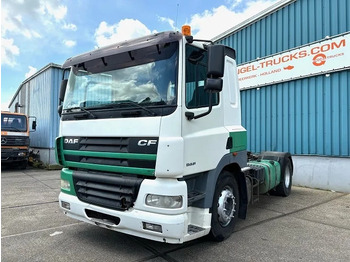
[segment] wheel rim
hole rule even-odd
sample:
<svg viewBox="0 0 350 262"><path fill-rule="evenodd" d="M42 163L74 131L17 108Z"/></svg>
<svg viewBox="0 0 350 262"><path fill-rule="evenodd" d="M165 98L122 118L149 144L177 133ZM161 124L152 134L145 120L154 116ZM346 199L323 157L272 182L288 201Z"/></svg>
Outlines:
<svg viewBox="0 0 350 262"><path fill-rule="evenodd" d="M228 187L225 187L222 191L218 200L218 218L220 225L224 227L228 225L234 217L235 209L236 204L234 195L233 194L232 189Z"/></svg>
<svg viewBox="0 0 350 262"><path fill-rule="evenodd" d="M286 188L289 188L290 184L290 177L291 179L290 171L289 167L286 167L284 175L284 183Z"/></svg>

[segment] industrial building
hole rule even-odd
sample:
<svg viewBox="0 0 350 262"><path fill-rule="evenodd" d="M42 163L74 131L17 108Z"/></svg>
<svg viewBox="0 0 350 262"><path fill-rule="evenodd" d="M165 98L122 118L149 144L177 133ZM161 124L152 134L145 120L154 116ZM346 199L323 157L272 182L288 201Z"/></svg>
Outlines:
<svg viewBox="0 0 350 262"><path fill-rule="evenodd" d="M22 83L15 94L9 105L9 110L12 112L20 112L37 118L37 127L36 131L30 133L30 147L34 153L40 155L40 161L46 166L51 166L56 165L55 154L55 139L58 135L59 129L59 116L57 112L59 90L63 72L60 65L50 63L37 72Z"/></svg>
<svg viewBox="0 0 350 262"><path fill-rule="evenodd" d="M248 149L253 152L270 151L290 151L294 158L294 184L339 191L350 192L350 148L350 0L283 0L266 10L214 38L212 41L230 46L236 50L241 92L242 117L243 125L248 130ZM55 139L58 135L59 119L57 112L59 87L63 71L59 65L50 64L23 82L10 103L10 110L37 116L37 132L31 134L31 147L40 151L40 159L47 165L55 165L54 149Z"/></svg>
<svg viewBox="0 0 350 262"><path fill-rule="evenodd" d="M267 151L289 151L294 155L295 167L294 184L350 192L350 153L350 0L285 0L278 2L271 8L217 36L214 41L236 48L242 103L242 124L248 131L248 149L254 152Z"/></svg>

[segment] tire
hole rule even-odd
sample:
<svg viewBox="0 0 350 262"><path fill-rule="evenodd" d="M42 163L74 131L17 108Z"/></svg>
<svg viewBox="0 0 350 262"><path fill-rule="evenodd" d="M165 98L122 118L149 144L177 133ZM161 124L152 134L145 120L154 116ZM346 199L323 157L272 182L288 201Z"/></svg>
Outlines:
<svg viewBox="0 0 350 262"><path fill-rule="evenodd" d="M291 163L289 159L286 159L285 162L283 169L281 182L280 183L276 188L271 191L272 194L274 195L286 197L291 193L292 179L292 168Z"/></svg>
<svg viewBox="0 0 350 262"><path fill-rule="evenodd" d="M28 162L29 161L25 160L21 162L20 163L19 168L23 170L27 168Z"/></svg>
<svg viewBox="0 0 350 262"><path fill-rule="evenodd" d="M213 200L212 209L211 232L210 230L209 236L212 240L217 241L222 241L227 238L233 233L236 222L238 218L239 206L239 193L237 183L234 177L230 172L224 171L219 177L217 181Z"/></svg>

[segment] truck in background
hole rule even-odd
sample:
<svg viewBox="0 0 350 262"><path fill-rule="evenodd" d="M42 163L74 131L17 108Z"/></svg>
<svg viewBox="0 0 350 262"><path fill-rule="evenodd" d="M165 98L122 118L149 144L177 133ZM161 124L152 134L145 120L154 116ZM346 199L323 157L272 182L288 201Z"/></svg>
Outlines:
<svg viewBox="0 0 350 262"><path fill-rule="evenodd" d="M29 148L30 140L29 135L30 131L29 124L29 118L25 114L2 111L1 114L1 163L6 165L11 164L15 164L19 167L23 169L27 168L29 153ZM32 130L36 130L36 122L35 119L32 123Z"/></svg>
<svg viewBox="0 0 350 262"><path fill-rule="evenodd" d="M221 241L232 234L238 218L245 219L248 204L257 201L260 194L270 193L287 197L291 191L293 168L292 156L288 153L276 152L266 152L256 155L247 153L247 134L241 123L240 93L237 79L236 51L229 47L193 38L185 26L183 32L163 32L101 48L69 59L62 66L70 71L69 79L64 79L61 83L59 112L60 116L60 135L56 140L56 161L62 165L59 204L66 215L85 222L115 231L166 243L181 243L208 235L214 240Z"/></svg>

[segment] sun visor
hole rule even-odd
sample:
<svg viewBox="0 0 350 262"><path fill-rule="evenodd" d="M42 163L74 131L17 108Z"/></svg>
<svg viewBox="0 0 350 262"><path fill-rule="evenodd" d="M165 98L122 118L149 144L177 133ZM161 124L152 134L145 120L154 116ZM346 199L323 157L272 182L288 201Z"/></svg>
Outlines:
<svg viewBox="0 0 350 262"><path fill-rule="evenodd" d="M131 40L121 42L104 47L70 58L66 60L62 67L63 68L67 68L71 66L80 64L89 61L100 58L111 56L116 54L123 53L130 51L144 48L150 46L159 44L159 45L172 42L178 41L182 38L182 34L178 32L169 31L165 32L159 33Z"/></svg>

